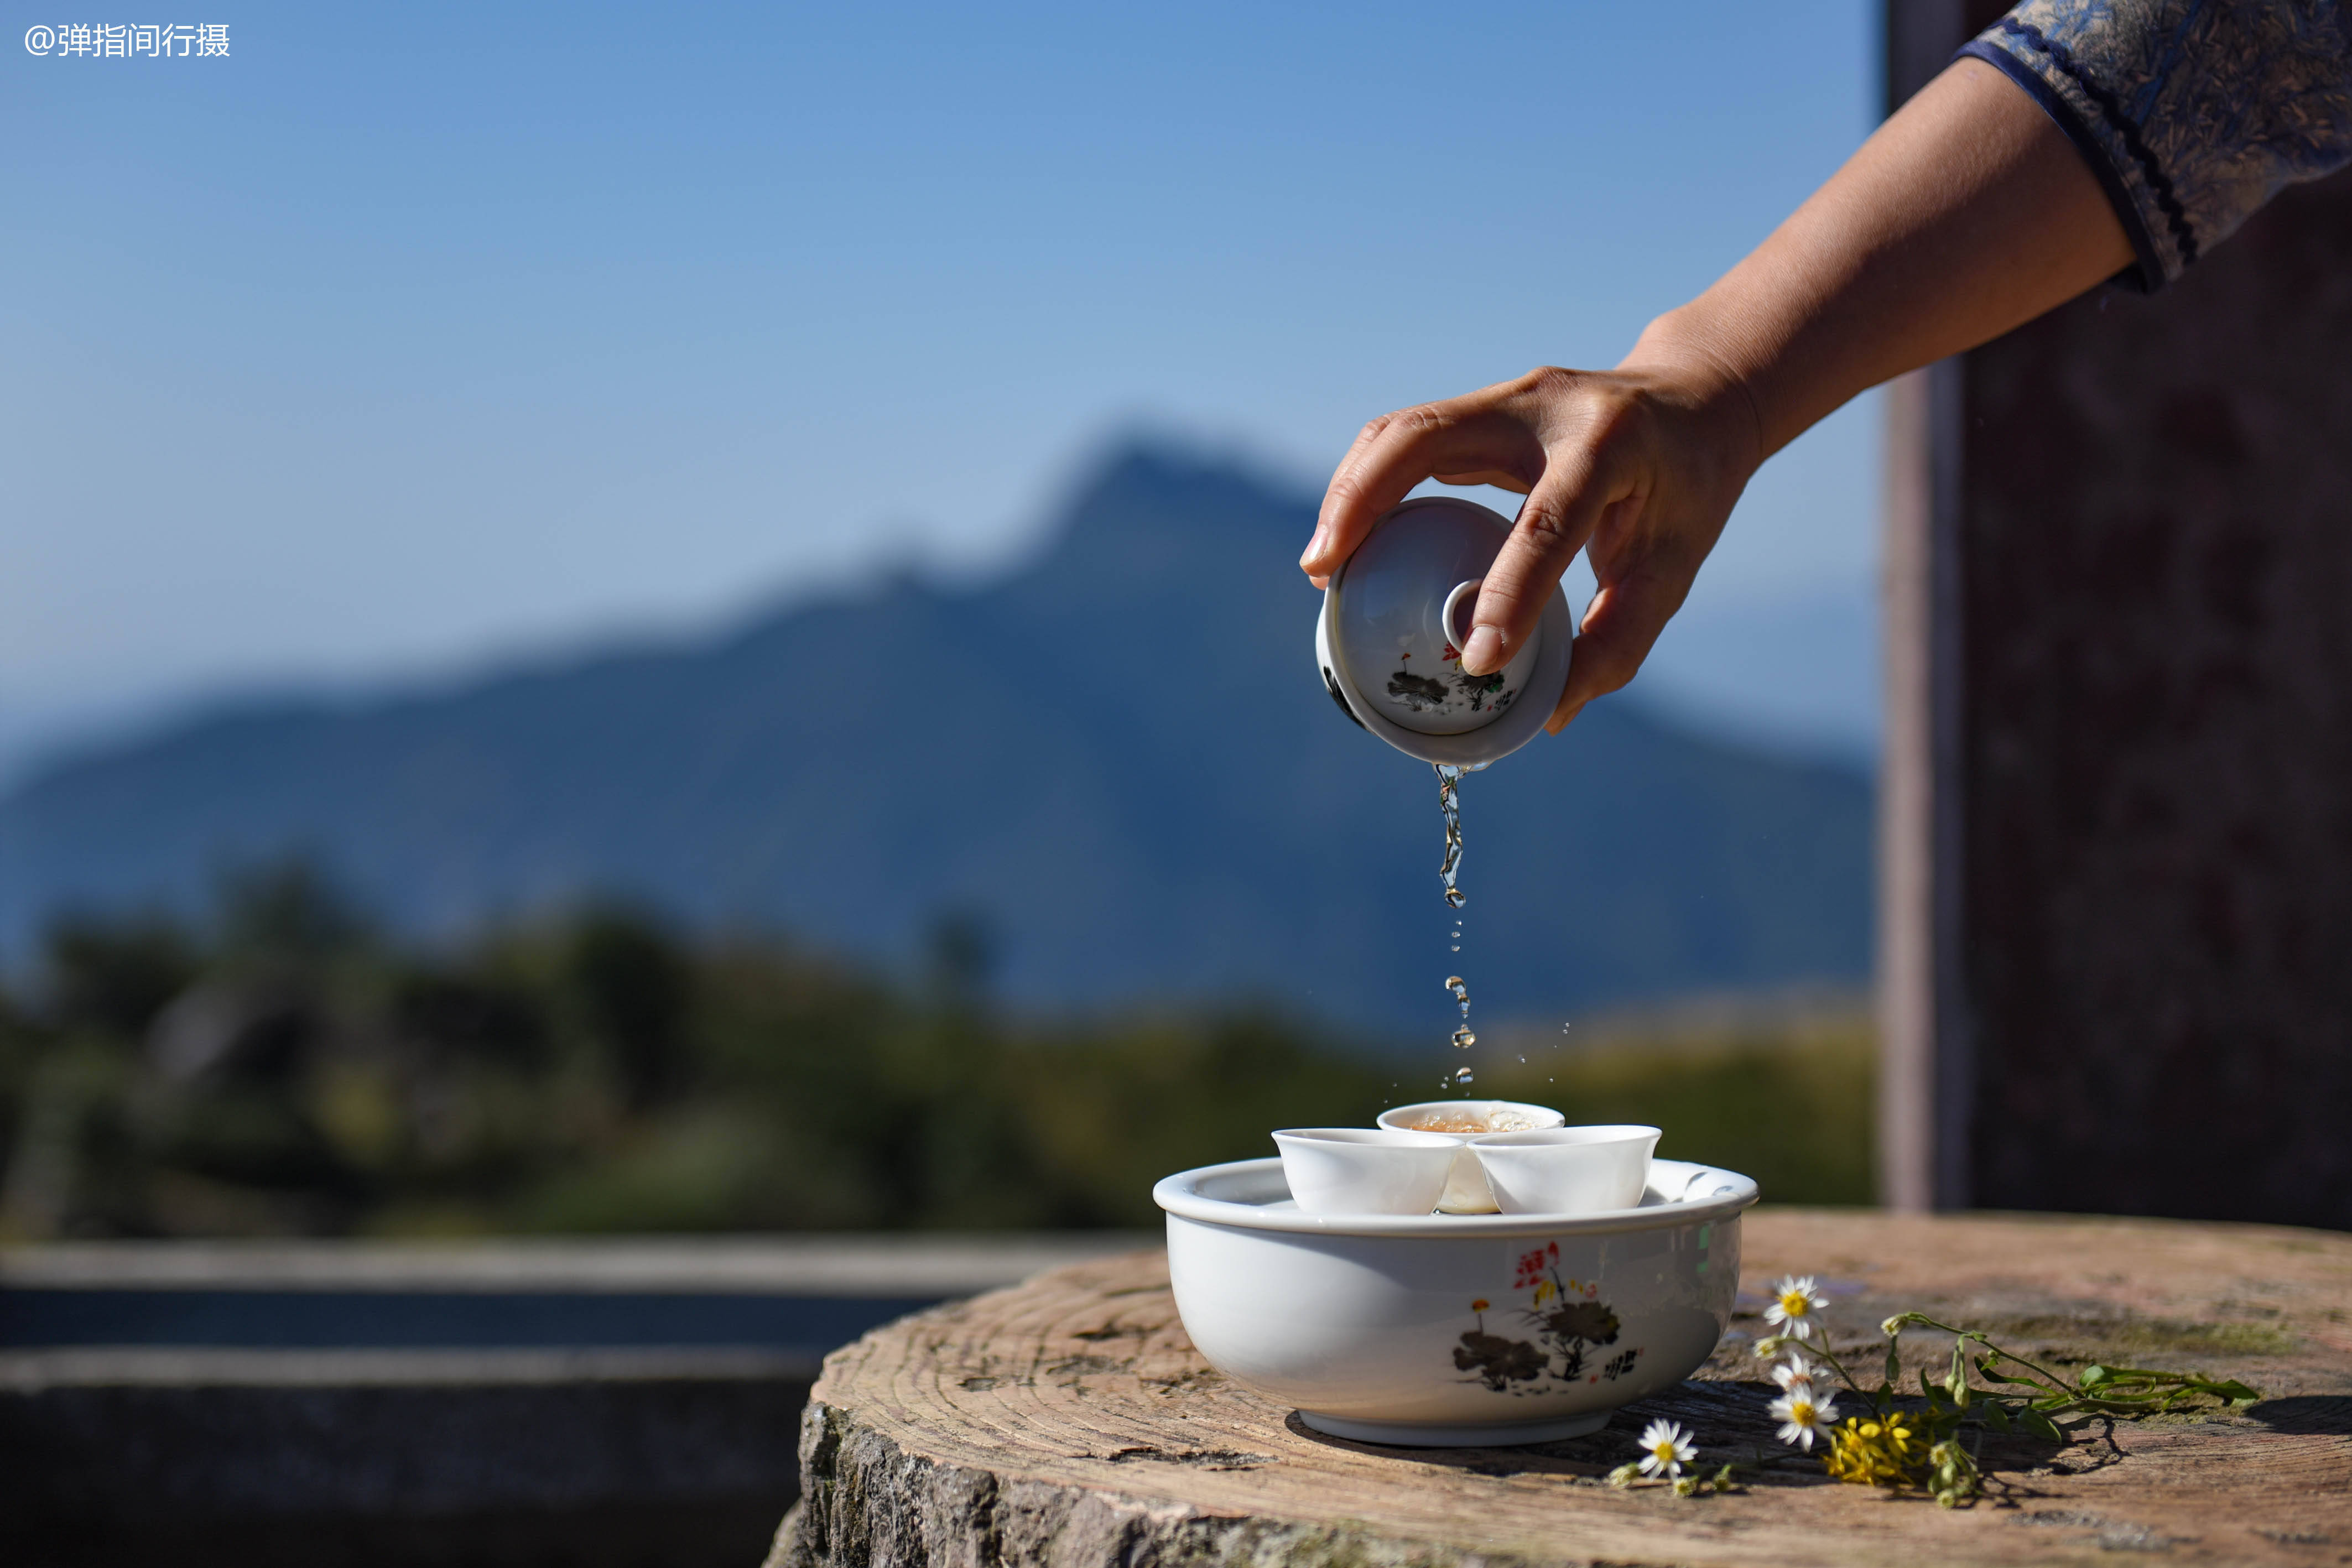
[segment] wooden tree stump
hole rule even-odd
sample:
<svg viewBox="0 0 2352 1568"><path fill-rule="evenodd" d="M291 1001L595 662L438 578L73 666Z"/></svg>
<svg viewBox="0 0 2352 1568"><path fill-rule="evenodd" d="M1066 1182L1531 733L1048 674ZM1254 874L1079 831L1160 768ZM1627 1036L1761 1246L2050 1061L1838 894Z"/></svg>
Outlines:
<svg viewBox="0 0 2352 1568"><path fill-rule="evenodd" d="M1379 1448L1324 1437L1209 1369L1181 1329L1159 1252L1055 1270L1018 1287L902 1320L832 1355L803 1416L801 1500L781 1530L768 1568L971 1568L1168 1564L1724 1564L2104 1563L2118 1551L2157 1552L2176 1563L2352 1563L2352 1236L2272 1228L2063 1218L1923 1217L1766 1209L1748 1217L1741 1315L1711 1362L1692 1382L1619 1413L1605 1431L1570 1442L1508 1449L1441 1450ZM1682 1419L1712 1460L1777 1447L1752 1352L1763 1289L1786 1272L1819 1274L1832 1293L1825 1326L1840 1352L1872 1344L1884 1317L1908 1308L1988 1331L2011 1348L2077 1366L2093 1362L2208 1371L2249 1381L2266 1396L2251 1409L2122 1423L2062 1448L2020 1437L1985 1449L1990 1496L1964 1511L1826 1480L1812 1466L1777 1471L1734 1494L1681 1499L1664 1490L1618 1490L1601 1478L1633 1454L1633 1434L1654 1415ZM1921 1334L1905 1340L1923 1365L1949 1338Z"/></svg>

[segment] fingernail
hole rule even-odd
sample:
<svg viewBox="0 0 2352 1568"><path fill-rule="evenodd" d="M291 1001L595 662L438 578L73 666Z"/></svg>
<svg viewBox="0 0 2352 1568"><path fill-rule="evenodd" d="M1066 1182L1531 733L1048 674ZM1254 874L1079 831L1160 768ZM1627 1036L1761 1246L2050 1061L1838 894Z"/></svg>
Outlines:
<svg viewBox="0 0 2352 1568"><path fill-rule="evenodd" d="M1318 524L1300 559L1302 570L1321 556L1327 534L1326 527Z"/></svg>
<svg viewBox="0 0 2352 1568"><path fill-rule="evenodd" d="M1460 663L1463 672L1471 674L1485 674L1499 668L1506 661L1504 655L1505 641L1499 630L1490 625L1476 625L1462 652Z"/></svg>

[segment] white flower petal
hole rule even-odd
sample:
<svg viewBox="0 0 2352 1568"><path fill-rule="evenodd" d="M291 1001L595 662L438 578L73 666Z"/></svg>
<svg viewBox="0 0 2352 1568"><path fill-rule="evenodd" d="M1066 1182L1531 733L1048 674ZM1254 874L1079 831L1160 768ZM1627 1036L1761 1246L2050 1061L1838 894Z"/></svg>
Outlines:
<svg viewBox="0 0 2352 1568"><path fill-rule="evenodd" d="M1810 1452L1816 1433L1811 1425L1803 1425L1791 1421L1783 1424L1778 1430L1777 1437L1784 1443L1801 1447Z"/></svg>

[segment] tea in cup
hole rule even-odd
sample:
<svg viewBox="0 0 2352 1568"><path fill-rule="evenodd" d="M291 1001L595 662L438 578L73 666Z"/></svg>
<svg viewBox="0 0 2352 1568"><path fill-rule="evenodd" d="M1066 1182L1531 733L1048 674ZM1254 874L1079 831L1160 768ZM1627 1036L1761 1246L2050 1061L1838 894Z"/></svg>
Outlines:
<svg viewBox="0 0 2352 1568"><path fill-rule="evenodd" d="M1467 1146L1471 1139L1481 1135L1559 1127L1566 1119L1558 1110L1533 1104L1496 1100L1459 1100L1413 1103L1390 1109L1378 1117L1379 1127L1439 1133L1453 1138L1460 1148L1437 1206L1439 1212L1463 1214L1496 1213L1498 1206L1481 1166Z"/></svg>

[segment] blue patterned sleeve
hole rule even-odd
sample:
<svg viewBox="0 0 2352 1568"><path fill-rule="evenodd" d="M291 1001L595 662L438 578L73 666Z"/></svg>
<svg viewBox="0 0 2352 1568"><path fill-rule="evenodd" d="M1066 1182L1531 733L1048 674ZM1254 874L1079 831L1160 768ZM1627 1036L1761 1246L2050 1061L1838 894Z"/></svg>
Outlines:
<svg viewBox="0 0 2352 1568"><path fill-rule="evenodd" d="M2081 150L2106 190L2134 242L2141 287L2160 289L2231 233L2285 184L2323 176L2352 161L2352 31L2339 0L2027 0L1961 50L2002 70L2040 102Z"/></svg>

